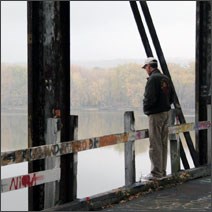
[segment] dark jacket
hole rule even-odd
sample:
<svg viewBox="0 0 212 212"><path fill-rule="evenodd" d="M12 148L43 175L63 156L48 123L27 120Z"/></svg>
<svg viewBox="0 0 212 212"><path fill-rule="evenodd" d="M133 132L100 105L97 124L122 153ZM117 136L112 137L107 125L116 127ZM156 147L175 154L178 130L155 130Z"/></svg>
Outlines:
<svg viewBox="0 0 212 212"><path fill-rule="evenodd" d="M171 109L171 105L173 102L173 90L171 86L169 78L165 75L161 73L158 69L155 69L147 79L148 80L145 89L143 104L143 110L146 115L154 114L163 112L168 111Z"/></svg>

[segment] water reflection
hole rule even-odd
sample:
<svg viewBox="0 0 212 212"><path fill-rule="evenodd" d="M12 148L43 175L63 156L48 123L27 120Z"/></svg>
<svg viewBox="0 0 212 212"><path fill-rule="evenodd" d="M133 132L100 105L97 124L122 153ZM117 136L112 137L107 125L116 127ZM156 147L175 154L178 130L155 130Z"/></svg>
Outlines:
<svg viewBox="0 0 212 212"><path fill-rule="evenodd" d="M27 114L17 113L12 114L12 113L7 114L5 113L1 113L1 152L15 150L23 148L27 148ZM1 211L28 211L28 188L15 191L3 193L1 195ZM1 167L1 179L26 174L28 173L28 168L27 163L22 163L18 164L10 165ZM12 202L12 204L9 203Z"/></svg>
<svg viewBox="0 0 212 212"><path fill-rule="evenodd" d="M78 155L78 196L79 198L92 195L115 188L119 187L124 185L124 144L118 144L110 147L106 147L96 150L81 152ZM78 127L78 139L105 135L124 132L124 111L88 111L72 111L72 115L78 115L79 122ZM149 173L150 167L150 162L148 153L149 143L149 139L135 141L136 169L136 180L138 181L141 175L145 175ZM147 117L142 115L141 111L134 111L135 119L135 128L136 130L148 128L148 122ZM191 167L194 167L189 156L185 140L182 138L182 142L186 152L187 152L189 163L191 163ZM168 154L167 173L171 173L170 162L170 155ZM194 121L194 117L186 117L188 118L187 122L191 122ZM170 153L168 145L168 152ZM192 135L194 141L194 134L193 136Z"/></svg>
<svg viewBox="0 0 212 212"><path fill-rule="evenodd" d="M28 132L27 131L28 127L27 126L27 114L15 113L14 114L10 113L11 114L2 113L1 116L1 152L15 150L22 148L27 148L28 144L27 139Z"/></svg>
<svg viewBox="0 0 212 212"><path fill-rule="evenodd" d="M78 153L78 189L77 196L80 198L92 195L113 189L124 185L124 144L113 145L113 146L90 150ZM78 139L94 137L125 132L124 131L124 111L88 111L72 110L71 115L78 115L79 122L78 125ZM27 114L2 114L1 124L2 128L1 132L1 142L2 151L6 151L23 148L27 147ZM143 175L148 173L150 169L150 162L148 154L149 140L147 139L135 141L136 163L136 180L139 180L141 174ZM24 204L20 210L26 210L22 208L26 208L27 189L21 191L2 194L2 209L7 210L8 206L5 201L9 199L13 202L14 210L19 210L20 202L24 202ZM135 129L138 130L148 128L147 117L142 115L142 111L135 111ZM17 169L11 169L9 166L1 168L2 172L2 177L5 178L17 175ZM185 140L182 135L182 141L186 151L189 163L192 163ZM27 170L27 165L25 162L18 170L22 170L20 174L26 174ZM167 172L170 173L170 156L168 156L168 168ZM194 117L186 117L188 122L194 122ZM194 142L194 132L191 133Z"/></svg>

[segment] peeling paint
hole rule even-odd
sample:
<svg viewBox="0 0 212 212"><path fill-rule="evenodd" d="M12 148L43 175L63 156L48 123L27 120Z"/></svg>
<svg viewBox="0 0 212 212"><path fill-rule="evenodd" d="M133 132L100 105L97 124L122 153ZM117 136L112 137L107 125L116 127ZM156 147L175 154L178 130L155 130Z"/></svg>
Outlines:
<svg viewBox="0 0 212 212"><path fill-rule="evenodd" d="M169 128L169 134L176 134L180 133L185 132L196 130L202 130L210 128L212 126L210 121L203 121L201 122L196 123L198 124L192 123L190 123L178 125L170 127Z"/></svg>
<svg viewBox="0 0 212 212"><path fill-rule="evenodd" d="M45 2L45 4L43 4L44 10L43 8L43 12L46 13L42 16L46 18L43 19L44 26L43 27L44 31L45 29L44 34L44 43L43 41L44 46L47 46L52 44L52 40L53 42L55 39L55 23L54 19L55 17L54 6L54 2L50 2L52 1L48 2Z"/></svg>

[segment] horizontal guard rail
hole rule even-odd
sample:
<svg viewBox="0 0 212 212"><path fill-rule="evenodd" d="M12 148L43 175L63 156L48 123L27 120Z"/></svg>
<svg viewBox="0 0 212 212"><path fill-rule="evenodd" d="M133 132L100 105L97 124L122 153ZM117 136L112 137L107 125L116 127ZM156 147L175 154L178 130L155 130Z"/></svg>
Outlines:
<svg viewBox="0 0 212 212"><path fill-rule="evenodd" d="M35 147L13 151L1 153L1 166L2 166L29 161L35 161L33 160L43 159L47 157L60 156L66 154L78 152L86 150L109 146L121 143L125 143L129 141L144 139L149 137L148 129L144 129L142 130L134 131L134 132L115 134L79 140L75 140L71 141L54 144ZM3 179L1 181L1 193L33 186L60 180L60 168L56 168L54 169L31 173L30 174ZM193 130L202 130L207 129L211 127L211 122L207 121L203 121L196 124L192 123L182 124L169 127L169 134L177 134Z"/></svg>
<svg viewBox="0 0 212 212"><path fill-rule="evenodd" d="M129 141L134 140L144 139L149 137L148 129L144 129L133 132L108 135L80 140L76 140L65 142L54 144L46 145L24 149L12 151L5 152L1 153L1 166L24 162L28 161L28 162L36 160L43 159L47 157L59 156L71 153L74 153L86 150L104 147L121 143L125 143ZM190 123L179 125L169 127L169 134L175 134L189 131L194 130L200 130L207 129L212 126L210 121L204 121L196 123Z"/></svg>
<svg viewBox="0 0 212 212"><path fill-rule="evenodd" d="M55 181L59 181L60 180L61 170L60 168L54 168L56 169L41 171L32 173L25 175L19 176L15 176L10 178L2 179L1 182L1 193L20 189L24 188L31 187L42 184Z"/></svg>
<svg viewBox="0 0 212 212"><path fill-rule="evenodd" d="M211 123L210 121L202 121L200 122L196 123L198 124L193 123L189 123L177 125L170 127L169 128L169 134L175 134L191 131L198 130L202 130L210 128L212 124Z"/></svg>
<svg viewBox="0 0 212 212"><path fill-rule="evenodd" d="M104 147L121 143L125 143L131 140L136 140L148 138L148 129L143 129L145 130L140 130L133 132L108 135L104 136L72 141L64 142L50 145L46 145L24 149L13 151L5 152L1 154L1 166L2 166L29 161L35 161L33 160L43 159L47 157L59 156L71 153L73 153L96 148ZM180 125L176 125L169 128L169 134L180 133L189 131L194 130L200 130L207 129L211 126L211 122L207 121L202 121L197 124L193 123L184 124Z"/></svg>
<svg viewBox="0 0 212 212"><path fill-rule="evenodd" d="M5 152L1 154L1 166L24 162L28 161L28 162L36 160L43 159L48 157L59 156L71 153L74 153L86 150L104 147L121 143L125 143L132 140L137 140L141 139L148 138L148 129L143 129L145 130L140 130L133 132L116 134L101 136L103 137L97 137L79 140L76 140L65 142L54 144L46 145L13 151Z"/></svg>

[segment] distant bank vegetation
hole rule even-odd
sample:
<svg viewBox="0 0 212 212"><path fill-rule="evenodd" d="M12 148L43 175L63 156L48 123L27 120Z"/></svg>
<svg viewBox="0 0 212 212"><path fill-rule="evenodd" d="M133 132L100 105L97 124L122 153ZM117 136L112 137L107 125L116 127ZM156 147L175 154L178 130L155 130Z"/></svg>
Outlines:
<svg viewBox="0 0 212 212"><path fill-rule="evenodd" d="M76 109L85 108L111 109L116 108L141 108L145 84L146 84L147 73L142 69L140 64L130 63L129 64L121 65L111 68L87 68L76 65L71 65L71 106ZM6 111L10 108L27 108L27 69L26 65L2 64L1 71L1 101L2 111ZM184 66L172 63L168 65L173 82L181 105L184 110L192 110L195 106L195 71L194 62Z"/></svg>

